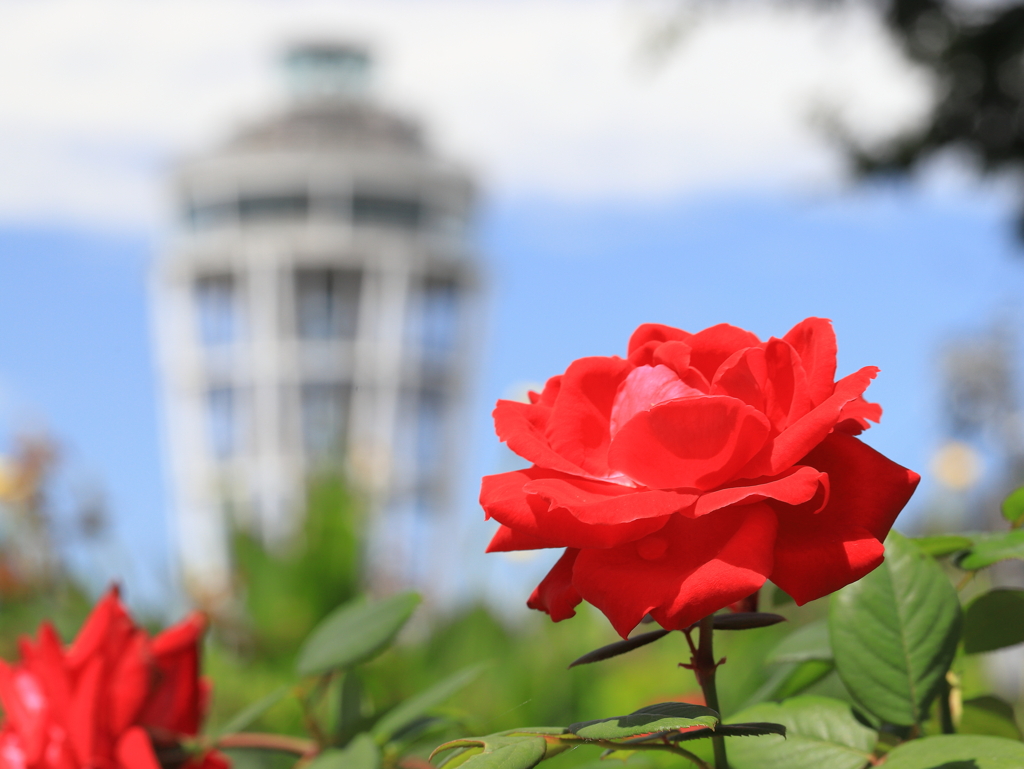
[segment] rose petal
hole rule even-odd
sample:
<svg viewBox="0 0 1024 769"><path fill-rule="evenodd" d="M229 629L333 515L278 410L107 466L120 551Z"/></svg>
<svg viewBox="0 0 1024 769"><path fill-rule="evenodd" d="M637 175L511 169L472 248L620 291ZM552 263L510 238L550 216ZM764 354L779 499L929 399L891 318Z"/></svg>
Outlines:
<svg viewBox="0 0 1024 769"><path fill-rule="evenodd" d="M800 605L829 594L861 578L879 566L884 561L884 545L866 530L853 526L847 526L829 536L820 536L816 539L813 534L806 532L776 550L777 567L772 579Z"/></svg>
<svg viewBox="0 0 1024 769"><path fill-rule="evenodd" d="M223 754L216 751L210 750L198 756L193 756L185 765L184 769L231 769L232 765L229 759Z"/></svg>
<svg viewBox="0 0 1024 769"><path fill-rule="evenodd" d="M672 490L655 490L639 489L568 477L538 479L526 483L522 489L528 494L535 494L549 501L549 508L563 508L583 523L597 525L616 525L647 518L664 517L692 506L698 499L697 493L682 493Z"/></svg>
<svg viewBox="0 0 1024 769"><path fill-rule="evenodd" d="M7 721L6 727L11 727L19 734L21 747L28 763L33 764L39 761L45 747L49 718L44 689L37 678L27 671L11 667L0 659L0 698Z"/></svg>
<svg viewBox="0 0 1024 769"><path fill-rule="evenodd" d="M114 585L96 605L90 614L67 653L66 660L70 669L75 670L84 665L95 655L101 655L107 657L116 657L129 640L135 626L120 600L118 588Z"/></svg>
<svg viewBox="0 0 1024 769"><path fill-rule="evenodd" d="M641 366L632 370L619 387L612 406L610 422L610 435L613 439L619 429L637 414L663 402L680 398L705 395L701 391L684 384L673 370L663 365Z"/></svg>
<svg viewBox="0 0 1024 769"><path fill-rule="evenodd" d="M633 368L632 364L618 358L591 357L574 361L563 375L559 392L551 411L545 431L546 440L552 450L592 476L603 477L609 473L607 453L610 439L610 422L613 404L619 387Z"/></svg>
<svg viewBox="0 0 1024 769"><path fill-rule="evenodd" d="M67 727L69 740L74 754L80 766L90 766L94 764L94 758L102 754L101 747L98 743L100 737L98 725L99 719L107 714L101 709L100 692L105 671L102 657L96 655L84 664L77 683L69 711Z"/></svg>
<svg viewBox="0 0 1024 769"><path fill-rule="evenodd" d="M570 483L589 483L582 479L558 474L539 468L528 469L484 477L481 489L480 502L488 516L536 541L543 542L545 547L607 548L635 540L661 528L665 524L666 518L641 518L608 525L586 524L564 508L553 506L551 501L537 494L528 494L523 487L531 481L555 477ZM600 484L616 494L628 494L627 487L620 487L613 484ZM600 482L589 482L591 490Z"/></svg>
<svg viewBox="0 0 1024 769"><path fill-rule="evenodd" d="M561 386L561 375L549 377L541 393L531 391L527 394L531 403L550 407L556 399Z"/></svg>
<svg viewBox="0 0 1024 769"><path fill-rule="evenodd" d="M626 637L648 612L666 629L681 629L722 608L749 595L761 586L772 569L772 548L775 540L776 516L768 506L762 503L719 511L715 515L694 519L674 516L662 531L634 543L607 550L584 550L578 555L573 571L573 585L582 597L605 614L622 637Z"/></svg>
<svg viewBox="0 0 1024 769"><path fill-rule="evenodd" d="M513 529L504 525L500 525L488 545L485 552L506 552L524 550L545 549L557 547L544 540L537 538L518 529Z"/></svg>
<svg viewBox="0 0 1024 769"><path fill-rule="evenodd" d="M506 400L499 400L492 414L497 435L516 454L539 466L562 472L583 475L585 470L556 453L547 442L544 431L551 408L535 404L527 404Z"/></svg>
<svg viewBox="0 0 1024 769"><path fill-rule="evenodd" d="M879 371L876 367L868 366L836 382L833 394L823 402L774 438L765 448L742 472L742 477L770 476L778 474L791 466L821 442L837 424L844 406L861 395Z"/></svg>
<svg viewBox="0 0 1024 769"><path fill-rule="evenodd" d="M629 362L635 366L654 366L663 365L674 371L685 384L707 394L710 389L708 379L698 370L690 366L691 352L689 345L682 341L650 341L642 346L632 349L628 357Z"/></svg>
<svg viewBox="0 0 1024 769"><path fill-rule="evenodd" d="M714 395L721 395L736 398L763 412L765 407L764 383L767 378L767 368L765 360L765 351L759 347L753 347L735 352L719 368L712 383L710 393Z"/></svg>
<svg viewBox="0 0 1024 769"><path fill-rule="evenodd" d="M845 405L840 413L837 429L848 434L857 435L870 427L868 420L878 423L882 415L882 409L879 404L866 401L863 397L858 397Z"/></svg>
<svg viewBox="0 0 1024 769"><path fill-rule="evenodd" d="M527 404L499 400L494 412L497 435L517 454L539 466L568 473L601 477L608 475L607 450L610 439L609 427L613 402L619 386L633 367L629 362L615 357L590 357L573 362L555 386L547 387L537 403Z"/></svg>
<svg viewBox="0 0 1024 769"><path fill-rule="evenodd" d="M110 680L110 698L109 707L110 725L113 732L120 733L129 727L135 720L149 693L152 672L147 664L146 646L147 640L145 632L137 631L131 643L114 668Z"/></svg>
<svg viewBox="0 0 1024 769"><path fill-rule="evenodd" d="M736 472L761 450L769 433L769 422L760 412L735 398L706 396L670 401L638 414L618 432L608 452L611 467L648 487L658 489L681 488L711 489L734 477Z"/></svg>
<svg viewBox="0 0 1024 769"><path fill-rule="evenodd" d="M652 363L656 365L663 365L674 371L677 375L682 376L690 367L691 349L687 343L680 341L670 341L659 345L652 353Z"/></svg>
<svg viewBox="0 0 1024 769"><path fill-rule="evenodd" d="M627 355L630 356L638 349L651 342L663 343L673 341L685 341L693 335L688 332L662 324L648 323L639 326L632 334L628 344Z"/></svg>
<svg viewBox="0 0 1024 769"><path fill-rule="evenodd" d="M750 347L759 346L761 341L751 332L726 324L720 324L706 329L690 337L686 342L692 348L690 366L702 372L708 381L712 381L722 363L737 351Z"/></svg>
<svg viewBox="0 0 1024 769"><path fill-rule="evenodd" d="M50 622L43 622L40 627L38 643L34 648L27 644L23 650L23 665L38 682L45 696L48 717L62 723L66 722L72 695L72 681L64 661L63 650L59 636Z"/></svg>
<svg viewBox="0 0 1024 769"><path fill-rule="evenodd" d="M5 728L0 734L0 769L28 769L28 760L19 735Z"/></svg>
<svg viewBox="0 0 1024 769"><path fill-rule="evenodd" d="M529 608L547 612L555 622L575 616L575 607L583 600L572 584L573 566L580 551L571 548L566 550L553 567L533 592L527 602Z"/></svg>
<svg viewBox="0 0 1024 769"><path fill-rule="evenodd" d="M855 438L841 434L831 434L801 462L828 474L831 491L827 505L819 512L813 511L814 502L796 508L771 503L779 518L779 533L775 550L775 567L770 579L801 604L828 594L862 577L882 562L883 542L896 517L912 495L920 479L917 474L893 462Z"/></svg>
<svg viewBox="0 0 1024 769"><path fill-rule="evenodd" d="M152 690L138 721L144 725L164 729L178 734L193 735L198 732L200 719L199 666L199 644L206 622L203 614L193 613L183 621L156 636L151 643L150 652L159 675L158 684Z"/></svg>
<svg viewBox="0 0 1024 769"><path fill-rule="evenodd" d="M810 317L794 326L782 339L791 345L799 355L807 377L808 393L812 405L819 405L832 394L835 382L837 343L831 320Z"/></svg>
<svg viewBox="0 0 1024 769"><path fill-rule="evenodd" d="M192 655L196 650L206 628L207 623L205 615L200 612L193 612L183 620L159 633L151 640L151 651L158 658L182 652Z"/></svg>
<svg viewBox="0 0 1024 769"><path fill-rule="evenodd" d="M746 485L721 489L703 494L697 501L692 513L694 517L702 516L719 509L735 505L746 504L771 499L790 505L802 504L812 500L822 486L828 484L828 475L809 466L797 466L783 475L768 479L759 479Z"/></svg>
<svg viewBox="0 0 1024 769"><path fill-rule="evenodd" d="M784 429L808 413L811 408L811 400L809 396L807 378L799 355L787 342L773 338L765 344L765 354L766 376L764 383L765 403L764 412L774 427L778 430Z"/></svg>
<svg viewBox="0 0 1024 769"><path fill-rule="evenodd" d="M635 349L627 356L627 360L634 366L649 366L654 365L654 354L664 343L651 341Z"/></svg>
<svg viewBox="0 0 1024 769"><path fill-rule="evenodd" d="M118 765L123 769L162 769L156 756L150 739L143 729L139 727L133 727L124 733L119 740L116 747L116 754Z"/></svg>

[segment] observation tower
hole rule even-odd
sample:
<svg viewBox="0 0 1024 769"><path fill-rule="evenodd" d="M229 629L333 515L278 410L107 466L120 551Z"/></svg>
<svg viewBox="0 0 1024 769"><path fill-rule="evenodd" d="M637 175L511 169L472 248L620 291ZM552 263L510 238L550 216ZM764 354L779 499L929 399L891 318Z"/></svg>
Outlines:
<svg viewBox="0 0 1024 769"><path fill-rule="evenodd" d="M423 564L416 558L433 520L449 510L458 462L457 441L476 313L477 267L469 240L475 186L465 169L431 151L418 123L381 106L371 95L372 62L366 48L325 42L294 47L284 58L290 98L287 108L239 131L225 146L180 164L173 184L180 223L172 246L154 265L153 291L175 530L185 587L201 605L215 606L230 594L229 534L233 524L257 533L270 547L286 541L300 523L309 477L321 471L342 473L369 507L371 585L383 589L422 582Z"/></svg>

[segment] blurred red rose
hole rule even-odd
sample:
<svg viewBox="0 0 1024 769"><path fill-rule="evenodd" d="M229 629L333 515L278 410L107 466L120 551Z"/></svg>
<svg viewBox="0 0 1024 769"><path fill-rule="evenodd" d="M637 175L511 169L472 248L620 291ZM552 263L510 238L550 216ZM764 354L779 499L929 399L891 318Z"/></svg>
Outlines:
<svg viewBox="0 0 1024 769"><path fill-rule="evenodd" d="M557 621L574 615L574 607L584 599L601 610L624 638L648 612L665 629L680 629L753 593L769 578L803 605L858 579L882 563L884 538L918 483L919 475L896 464L853 437L881 417L881 408L861 397L878 370L869 366L835 382L836 344L830 321L809 317L784 336L763 342L750 332L723 323L695 334L657 324L640 325L629 342L628 357L593 357L577 360L525 403L499 400L494 413L497 434L513 451L534 464L527 469L484 477L480 498L487 515L502 524L488 547L489 552L564 547L564 554L534 592L527 605L547 612Z"/></svg>
<svg viewBox="0 0 1024 769"><path fill-rule="evenodd" d="M199 644L206 622L198 613L153 638L136 626L120 601L117 590L113 588L96 606L72 645L65 649L50 623L41 626L37 643L25 638L20 643L22 661L12 666L0 659L0 698L5 716L0 732L0 769L161 769L160 754L171 758L163 763L195 769L226 769L228 763L214 752L190 759L180 751L180 738L197 734L208 699L208 683L199 677Z"/></svg>

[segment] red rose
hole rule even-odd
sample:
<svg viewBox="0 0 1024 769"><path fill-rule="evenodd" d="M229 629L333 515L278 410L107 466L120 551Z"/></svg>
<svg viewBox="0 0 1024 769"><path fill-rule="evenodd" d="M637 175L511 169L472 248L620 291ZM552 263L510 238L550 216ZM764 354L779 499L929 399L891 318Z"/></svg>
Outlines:
<svg viewBox="0 0 1024 769"><path fill-rule="evenodd" d="M530 404L499 400L494 413L497 434L513 451L534 464L528 469L484 477L480 499L488 517L502 524L488 547L489 551L566 547L564 554L533 593L527 605L547 612L556 622L574 615L574 607L584 599L601 610L624 638L648 612L665 629L681 629L754 592L769 578L803 605L860 578L883 562L883 539L920 480L917 474L896 464L853 437L881 417L881 408L861 397L878 370L870 366L835 382L836 344L830 321L809 317L783 337L762 342L752 333L723 323L695 334L656 324L640 325L630 340L627 357L591 357L574 361L563 375L550 378L541 394L530 393Z"/></svg>
<svg viewBox="0 0 1024 769"><path fill-rule="evenodd" d="M199 644L206 622L198 613L153 638L135 625L114 588L96 606L72 645L66 649L49 623L41 625L38 641L21 640L21 662L11 666L0 659L0 698L5 716L0 732L0 769L160 769L157 753L164 749L177 752L180 738L197 734L208 697L208 684L199 677ZM188 769L222 769L228 764L215 753L187 761Z"/></svg>

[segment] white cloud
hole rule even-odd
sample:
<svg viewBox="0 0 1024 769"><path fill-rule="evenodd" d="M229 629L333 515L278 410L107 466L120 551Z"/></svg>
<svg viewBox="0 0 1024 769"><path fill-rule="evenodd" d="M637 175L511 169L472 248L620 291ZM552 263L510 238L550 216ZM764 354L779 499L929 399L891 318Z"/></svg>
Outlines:
<svg viewBox="0 0 1024 769"><path fill-rule="evenodd" d="M152 224L166 211L162 185L167 164L175 157L210 146L244 118L260 114L278 96L273 60L283 42L308 35L357 37L373 43L382 58L378 90L383 100L424 117L438 146L479 168L488 187L505 194L637 198L704 190L817 183L837 177L837 160L805 120L814 102L824 99L869 132L881 133L918 115L928 92L920 75L907 70L877 25L865 13L845 12L841 19L757 10L720 16L699 27L660 68L644 67L638 54L648 16L635 3L612 0L419 0L291 0L35 0L4 3L0 50L0 218Z"/></svg>

